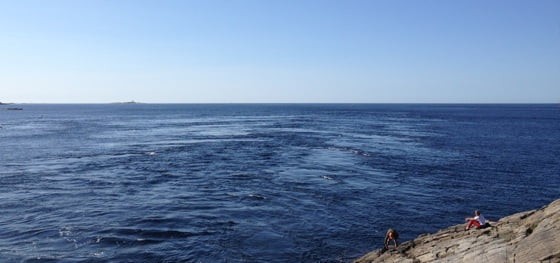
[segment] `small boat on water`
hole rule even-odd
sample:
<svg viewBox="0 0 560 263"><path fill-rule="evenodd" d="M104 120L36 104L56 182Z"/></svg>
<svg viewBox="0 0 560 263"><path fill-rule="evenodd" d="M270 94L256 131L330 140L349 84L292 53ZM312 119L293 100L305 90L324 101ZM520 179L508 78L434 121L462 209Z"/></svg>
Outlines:
<svg viewBox="0 0 560 263"><path fill-rule="evenodd" d="M8 108L1 108L4 110L23 110L23 108L19 108L12 107Z"/></svg>

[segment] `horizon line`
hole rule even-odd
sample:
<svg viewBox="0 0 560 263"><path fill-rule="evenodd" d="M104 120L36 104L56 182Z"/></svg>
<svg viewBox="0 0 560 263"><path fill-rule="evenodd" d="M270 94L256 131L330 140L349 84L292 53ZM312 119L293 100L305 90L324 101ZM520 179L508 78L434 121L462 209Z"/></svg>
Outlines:
<svg viewBox="0 0 560 263"><path fill-rule="evenodd" d="M135 101L125 102L0 102L0 105L27 104L70 104L77 105L84 104L82 105L93 104L101 105L108 104L113 104L117 105L121 104L125 105L146 104L216 104L426 104L459 105L463 104L480 105L497 105L504 104L516 105L547 104L560 104L560 101L556 102L139 102Z"/></svg>

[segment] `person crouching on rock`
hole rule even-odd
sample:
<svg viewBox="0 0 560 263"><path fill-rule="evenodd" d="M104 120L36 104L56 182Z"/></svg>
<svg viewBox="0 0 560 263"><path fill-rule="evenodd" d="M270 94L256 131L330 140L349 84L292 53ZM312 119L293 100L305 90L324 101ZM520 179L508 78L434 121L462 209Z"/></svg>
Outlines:
<svg viewBox="0 0 560 263"><path fill-rule="evenodd" d="M384 242L384 248L387 249L388 249L389 245L389 242L392 240L394 243L395 249L398 245L398 232L393 229L389 229L386 234Z"/></svg>
<svg viewBox="0 0 560 263"><path fill-rule="evenodd" d="M479 210L475 210L475 217L471 218L465 218L465 222L466 220L468 222L466 226L465 230L469 230L472 226L476 226L474 227L479 228L482 226L486 226L486 220Z"/></svg>

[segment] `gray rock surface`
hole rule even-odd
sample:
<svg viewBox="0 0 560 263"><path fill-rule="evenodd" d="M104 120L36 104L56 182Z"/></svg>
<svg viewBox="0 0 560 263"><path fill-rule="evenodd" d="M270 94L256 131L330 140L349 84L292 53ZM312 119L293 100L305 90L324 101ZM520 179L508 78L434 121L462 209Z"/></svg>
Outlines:
<svg viewBox="0 0 560 263"><path fill-rule="evenodd" d="M505 217L496 222L490 222L492 227L484 229L472 229L468 231L464 231L465 224L450 227L433 234L424 234L411 241L405 242L397 248L386 251L378 250L373 251L356 260L355 263L376 262L408 262L412 263L429 262L520 262L524 263L537 262L545 262L556 263L560 262L560 199L540 209L519 213Z"/></svg>

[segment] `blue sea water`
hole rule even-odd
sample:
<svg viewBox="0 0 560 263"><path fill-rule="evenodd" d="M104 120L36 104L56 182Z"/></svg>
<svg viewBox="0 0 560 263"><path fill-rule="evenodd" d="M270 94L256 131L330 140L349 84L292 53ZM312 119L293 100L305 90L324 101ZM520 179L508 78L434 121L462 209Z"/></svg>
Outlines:
<svg viewBox="0 0 560 263"><path fill-rule="evenodd" d="M166 104L48 105L29 104L21 111L0 111L0 262L347 262L381 245L386 229L399 229L402 241L461 222L476 209L481 209L488 219L495 220L512 213L540 207L560 197L560 105L296 104Z"/></svg>

